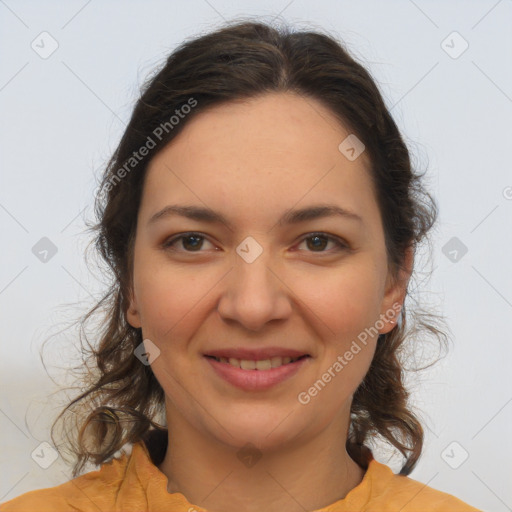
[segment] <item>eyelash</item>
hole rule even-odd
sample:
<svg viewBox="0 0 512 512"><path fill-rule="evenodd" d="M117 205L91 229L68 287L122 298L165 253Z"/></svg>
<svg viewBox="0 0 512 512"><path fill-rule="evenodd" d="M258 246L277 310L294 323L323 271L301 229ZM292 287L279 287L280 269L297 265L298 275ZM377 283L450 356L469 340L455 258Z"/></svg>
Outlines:
<svg viewBox="0 0 512 512"><path fill-rule="evenodd" d="M169 250L177 252L184 252L190 254L204 252L202 251L186 251L188 250L179 251L172 247L177 241L190 237L199 237L207 240L207 237L201 233L197 232L187 232L172 237L163 242L162 247L165 250ZM325 238L335 243L337 247L334 252L345 250L349 250L350 248L348 244L337 237L328 234L323 232L313 232L302 238L299 243L300 244L305 241L312 238L317 237ZM329 251L307 251L316 254L329 254Z"/></svg>

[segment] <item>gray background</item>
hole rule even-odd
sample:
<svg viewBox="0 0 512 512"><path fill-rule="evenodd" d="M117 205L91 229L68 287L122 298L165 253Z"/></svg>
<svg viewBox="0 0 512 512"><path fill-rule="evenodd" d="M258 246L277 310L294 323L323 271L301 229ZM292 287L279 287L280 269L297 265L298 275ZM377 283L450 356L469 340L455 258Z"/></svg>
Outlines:
<svg viewBox="0 0 512 512"><path fill-rule="evenodd" d="M32 489L56 485L69 479L68 467L60 457L45 470L41 466L52 461L48 428L63 396L47 399L54 386L38 358L43 341L53 335L48 347L49 374L62 382L73 355L70 348L76 343L77 330L61 331L100 294L103 285L88 271L83 253L90 238L84 232L84 219L91 218L95 180L118 141L144 78L183 39L203 33L234 17L258 15L269 21L274 15L304 27L325 29L342 40L375 77L420 169L429 166L429 188L441 206L440 222L433 236L432 280L419 287L420 299L446 315L454 344L447 358L412 381L413 400L426 424L425 452L410 477L454 495L481 509L498 512L512 511L512 443L510 434L512 422L511 349L512 277L510 265L512 250L512 175L509 155L512 136L512 1L327 1L260 1L192 0L188 2L138 1L29 2L0 0L0 44L3 64L0 68L1 150L0 220L2 232L0 276L0 305L2 333L0 428L1 469L0 502ZM36 255L39 241L46 236L58 250L42 261ZM39 53L51 50L52 38L59 44L55 52L44 59ZM394 462L383 453L376 457L393 467Z"/></svg>

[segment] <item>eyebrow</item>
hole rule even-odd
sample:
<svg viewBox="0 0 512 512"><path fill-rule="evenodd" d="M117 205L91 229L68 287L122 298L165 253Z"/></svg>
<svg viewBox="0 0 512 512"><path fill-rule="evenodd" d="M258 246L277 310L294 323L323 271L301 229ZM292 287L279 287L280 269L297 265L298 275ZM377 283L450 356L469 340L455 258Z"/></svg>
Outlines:
<svg viewBox="0 0 512 512"><path fill-rule="evenodd" d="M321 205L315 205L299 209L286 211L278 221L279 226L296 224L321 218L336 216L342 217L352 221L363 222L362 217L354 212L333 204L325 204ZM210 223L222 223L232 229L231 223L220 213L207 208L197 206L169 205L152 215L148 222L148 226L162 219L175 215L184 217L192 220Z"/></svg>

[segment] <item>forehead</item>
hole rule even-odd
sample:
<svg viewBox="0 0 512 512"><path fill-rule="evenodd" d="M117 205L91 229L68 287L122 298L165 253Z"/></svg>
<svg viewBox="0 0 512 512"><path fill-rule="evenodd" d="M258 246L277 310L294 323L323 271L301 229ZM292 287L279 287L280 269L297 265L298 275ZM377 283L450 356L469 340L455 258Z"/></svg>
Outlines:
<svg viewBox="0 0 512 512"><path fill-rule="evenodd" d="M364 152L355 161L350 161L338 148L350 133L329 110L316 100L289 93L273 93L243 101L231 102L216 106L198 114L185 125L183 131L152 159L148 167L141 209L146 216L170 202L184 201L235 214L241 222L262 214L319 202L335 203L365 216L379 216L368 168L369 160Z"/></svg>

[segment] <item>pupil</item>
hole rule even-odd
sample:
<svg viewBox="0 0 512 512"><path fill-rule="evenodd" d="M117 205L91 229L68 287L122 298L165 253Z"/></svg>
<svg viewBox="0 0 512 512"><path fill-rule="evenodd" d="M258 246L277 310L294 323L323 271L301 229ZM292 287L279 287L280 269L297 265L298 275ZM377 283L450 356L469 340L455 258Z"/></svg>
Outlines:
<svg viewBox="0 0 512 512"><path fill-rule="evenodd" d="M311 241L314 241L312 240L319 241L320 239L320 246L315 243L313 243L313 247L318 248L322 248L323 244L325 244L325 237L322 237L317 235L310 238Z"/></svg>
<svg viewBox="0 0 512 512"><path fill-rule="evenodd" d="M195 245L193 242L192 244L192 248L197 248L199 245L200 247L201 237L195 236L191 235L193 236L188 236L184 238L184 243L187 244L189 240L194 240L196 241Z"/></svg>

